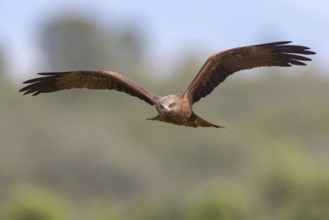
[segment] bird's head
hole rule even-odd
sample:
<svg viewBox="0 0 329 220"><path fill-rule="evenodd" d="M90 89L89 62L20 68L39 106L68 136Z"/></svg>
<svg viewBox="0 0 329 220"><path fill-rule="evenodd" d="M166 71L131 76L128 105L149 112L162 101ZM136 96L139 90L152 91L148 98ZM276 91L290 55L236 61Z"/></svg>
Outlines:
<svg viewBox="0 0 329 220"><path fill-rule="evenodd" d="M164 97L160 100L159 109L159 110L164 113L169 113L177 111L179 106L178 105L177 97L173 95Z"/></svg>

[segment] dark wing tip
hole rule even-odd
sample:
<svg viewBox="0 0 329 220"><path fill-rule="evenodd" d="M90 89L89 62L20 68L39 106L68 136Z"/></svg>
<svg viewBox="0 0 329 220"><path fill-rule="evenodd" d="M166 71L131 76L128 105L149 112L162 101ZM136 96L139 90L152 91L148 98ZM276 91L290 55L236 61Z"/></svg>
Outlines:
<svg viewBox="0 0 329 220"><path fill-rule="evenodd" d="M48 92L52 90L52 84L53 84L52 80L62 73L55 73L47 72L45 73L37 73L37 74L42 76L43 77L39 77L28 80L23 82L23 84L27 84L26 86L19 90L19 92L23 92L23 95L27 95L30 94L33 96L35 96L41 93L43 93Z"/></svg>
<svg viewBox="0 0 329 220"><path fill-rule="evenodd" d="M293 42L291 41L279 41L277 42L268 43L256 45L254 46L269 47L278 47L282 46L284 48L295 48L299 50L303 50L308 54L317 54L313 51L310 51L310 48L305 46L297 45L289 44Z"/></svg>
<svg viewBox="0 0 329 220"><path fill-rule="evenodd" d="M264 47L272 50L277 57L278 59L278 65L281 66L286 66L299 65L303 66L307 64L303 61L310 61L313 59L300 55L312 55L317 54L313 51L311 51L309 47L299 45L295 45L289 44L293 42L291 41L278 41L280 42L276 42L265 44L261 44L256 46Z"/></svg>

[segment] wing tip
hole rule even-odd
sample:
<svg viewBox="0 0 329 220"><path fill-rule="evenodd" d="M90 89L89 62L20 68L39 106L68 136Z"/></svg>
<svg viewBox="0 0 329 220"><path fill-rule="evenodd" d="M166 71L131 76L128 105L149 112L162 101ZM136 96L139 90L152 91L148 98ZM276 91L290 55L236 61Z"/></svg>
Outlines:
<svg viewBox="0 0 329 220"><path fill-rule="evenodd" d="M275 42L267 44L259 45L268 48L278 53L277 56L281 56L282 60L282 62L280 66L291 66L296 65L303 66L308 65L304 62L306 61L312 61L312 59L308 57L300 55L313 55L317 53L313 51L308 47L299 45L289 44L293 42L291 41L277 41L279 42Z"/></svg>
<svg viewBox="0 0 329 220"><path fill-rule="evenodd" d="M290 44L294 41L290 41L286 40L288 41L279 41L268 43L256 45L256 46L260 46L271 47L276 46L281 47L279 46L288 47L293 47L297 48L302 51L303 51L304 54L311 55L316 54L316 52L310 50L312 49L309 47L298 45L296 45Z"/></svg>

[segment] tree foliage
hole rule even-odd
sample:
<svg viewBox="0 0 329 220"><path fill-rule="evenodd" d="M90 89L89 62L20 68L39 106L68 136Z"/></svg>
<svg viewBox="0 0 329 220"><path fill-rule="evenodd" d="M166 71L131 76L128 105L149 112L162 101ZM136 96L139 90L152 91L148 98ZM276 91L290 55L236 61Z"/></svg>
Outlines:
<svg viewBox="0 0 329 220"><path fill-rule="evenodd" d="M85 69L90 70L108 70L121 71L134 74L139 74L140 62L143 56L143 49L140 31L132 26L128 25L119 29L115 29L109 25L105 28L87 19L76 17L64 17L45 23L40 33L41 45L44 51L50 69L58 71L62 71L76 69L81 70Z"/></svg>

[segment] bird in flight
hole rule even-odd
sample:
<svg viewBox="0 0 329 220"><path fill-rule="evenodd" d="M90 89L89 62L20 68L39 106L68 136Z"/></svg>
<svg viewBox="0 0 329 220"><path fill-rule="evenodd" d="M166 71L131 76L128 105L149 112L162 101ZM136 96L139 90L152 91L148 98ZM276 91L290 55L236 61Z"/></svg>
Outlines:
<svg viewBox="0 0 329 220"><path fill-rule="evenodd" d="M290 45L291 41L283 41L235 48L213 54L206 61L184 92L166 96L158 96L148 91L144 88L120 74L112 71L78 71L37 73L42 76L23 82L27 85L19 91L25 94L31 94L34 96L43 93L55 92L61 90L77 88L84 88L98 90L103 89L116 90L136 97L155 107L159 115L149 119L190 127L210 127L221 128L222 126L216 125L205 120L194 113L192 109L193 104L209 94L230 75L241 70L249 69L257 67L270 66L279 66L286 67L294 65L306 65L303 61L311 61L311 59L301 55L311 55L316 53L304 46Z"/></svg>

